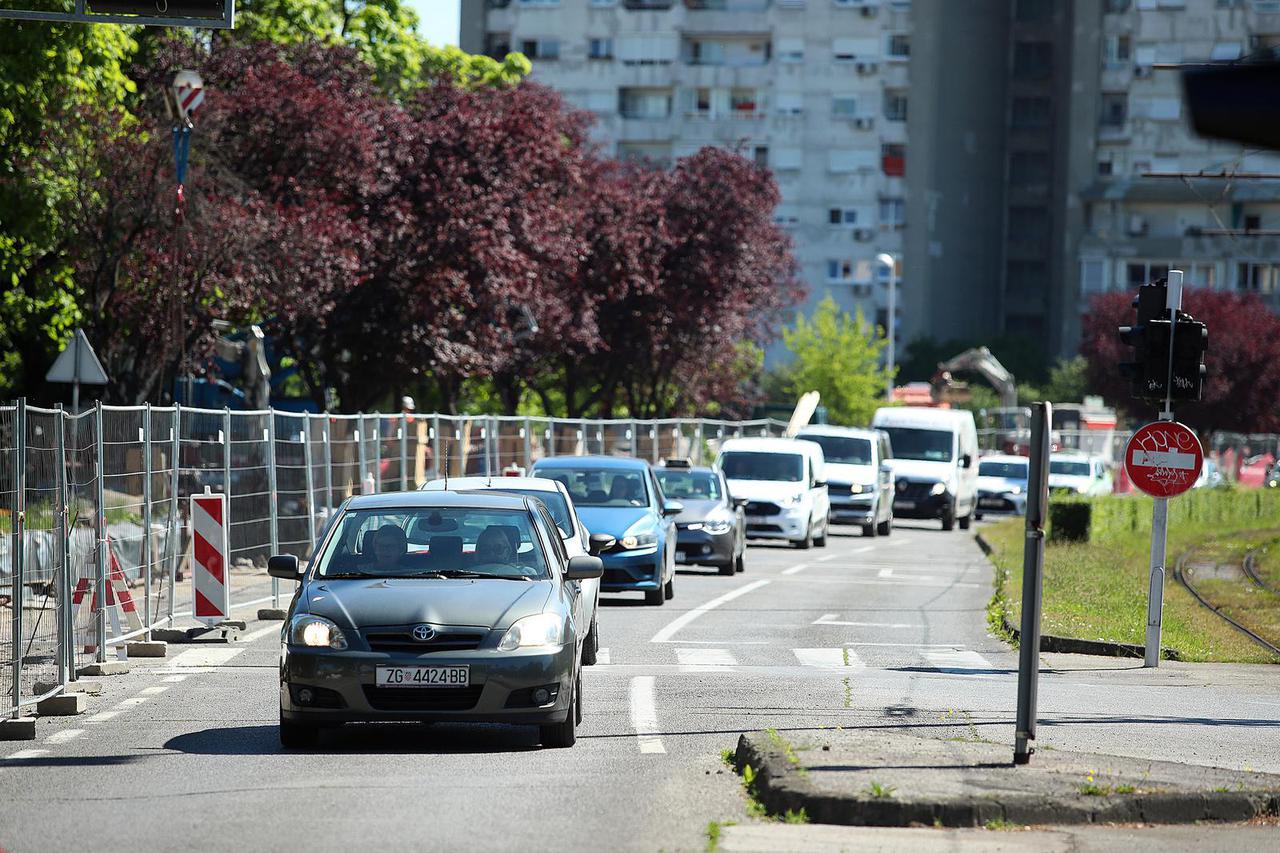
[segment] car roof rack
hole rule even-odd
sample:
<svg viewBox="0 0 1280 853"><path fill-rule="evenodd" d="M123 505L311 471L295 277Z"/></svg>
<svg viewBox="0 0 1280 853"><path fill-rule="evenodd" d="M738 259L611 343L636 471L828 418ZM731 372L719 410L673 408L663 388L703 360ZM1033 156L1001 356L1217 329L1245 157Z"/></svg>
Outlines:
<svg viewBox="0 0 1280 853"><path fill-rule="evenodd" d="M692 460L687 457L671 457L665 459L662 466L668 468L689 469L693 467Z"/></svg>

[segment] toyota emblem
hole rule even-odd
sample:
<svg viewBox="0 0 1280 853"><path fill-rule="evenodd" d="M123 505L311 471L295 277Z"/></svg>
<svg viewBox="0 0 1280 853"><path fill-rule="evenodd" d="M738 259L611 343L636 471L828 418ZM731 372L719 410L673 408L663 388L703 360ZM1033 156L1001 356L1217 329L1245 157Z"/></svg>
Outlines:
<svg viewBox="0 0 1280 853"><path fill-rule="evenodd" d="M435 635L435 631L431 626L423 624L415 626L412 630L413 639L417 641L424 642L431 640Z"/></svg>

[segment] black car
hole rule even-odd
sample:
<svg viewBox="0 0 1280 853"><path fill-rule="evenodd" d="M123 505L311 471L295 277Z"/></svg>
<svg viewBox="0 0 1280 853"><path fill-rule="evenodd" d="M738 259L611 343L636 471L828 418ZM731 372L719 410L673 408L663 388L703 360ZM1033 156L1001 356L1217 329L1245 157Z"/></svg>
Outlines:
<svg viewBox="0 0 1280 853"><path fill-rule="evenodd" d="M721 574L728 575L743 571L746 536L746 525L743 502L730 497L723 474L709 467L694 467L686 460L667 460L664 466L654 470L666 498L680 501L684 509L675 519L677 527L677 557L681 563L717 566Z"/></svg>

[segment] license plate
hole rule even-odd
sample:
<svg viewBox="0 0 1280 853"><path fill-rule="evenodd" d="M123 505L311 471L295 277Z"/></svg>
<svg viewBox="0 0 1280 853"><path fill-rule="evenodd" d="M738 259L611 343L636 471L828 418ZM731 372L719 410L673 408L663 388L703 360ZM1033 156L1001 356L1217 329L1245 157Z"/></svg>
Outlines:
<svg viewBox="0 0 1280 853"><path fill-rule="evenodd" d="M773 519L771 517L763 516L747 516L745 521L749 524L768 524L773 523Z"/></svg>
<svg viewBox="0 0 1280 853"><path fill-rule="evenodd" d="M406 667L378 666L376 670L376 687L469 687L469 665L458 666L410 666Z"/></svg>
<svg viewBox="0 0 1280 853"><path fill-rule="evenodd" d="M909 510L916 508L916 503L913 501L905 501L899 500L894 502L894 508L899 509Z"/></svg>
<svg viewBox="0 0 1280 853"><path fill-rule="evenodd" d="M984 498L979 501L979 505L985 507L999 508L1003 506L1003 501L995 498Z"/></svg>

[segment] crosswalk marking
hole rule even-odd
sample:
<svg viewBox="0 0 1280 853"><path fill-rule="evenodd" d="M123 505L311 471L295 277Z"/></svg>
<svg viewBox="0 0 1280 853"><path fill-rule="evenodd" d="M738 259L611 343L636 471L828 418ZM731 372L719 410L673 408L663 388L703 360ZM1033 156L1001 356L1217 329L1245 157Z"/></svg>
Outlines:
<svg viewBox="0 0 1280 853"><path fill-rule="evenodd" d="M596 661L597 659L597 665L609 665L611 662L611 652L609 648L601 648L597 650Z"/></svg>
<svg viewBox="0 0 1280 853"><path fill-rule="evenodd" d="M795 648L792 652L801 665L813 667L852 667L861 668L865 666L857 654L850 650L842 648Z"/></svg>
<svg viewBox="0 0 1280 853"><path fill-rule="evenodd" d="M656 705L655 680L654 676L641 676L632 679L630 686L630 706L632 725L636 732L639 752L649 754L664 754L666 750L659 734Z"/></svg>
<svg viewBox="0 0 1280 853"><path fill-rule="evenodd" d="M50 751L46 749L36 748L31 748L17 751L5 757L5 760L23 760L36 758L48 755Z"/></svg>
<svg viewBox="0 0 1280 853"><path fill-rule="evenodd" d="M682 668L688 671L717 671L725 667L736 666L738 662L727 649L676 647L677 659Z"/></svg>
<svg viewBox="0 0 1280 853"><path fill-rule="evenodd" d="M52 734L45 739L45 743L50 744L59 744L67 742L74 739L84 733L84 729L67 729Z"/></svg>
<svg viewBox="0 0 1280 853"><path fill-rule="evenodd" d="M921 655L933 668L945 671L957 670L961 671L979 669L991 669L993 665L985 658L976 652L954 648L950 649L921 649Z"/></svg>

